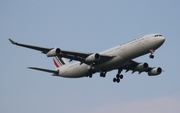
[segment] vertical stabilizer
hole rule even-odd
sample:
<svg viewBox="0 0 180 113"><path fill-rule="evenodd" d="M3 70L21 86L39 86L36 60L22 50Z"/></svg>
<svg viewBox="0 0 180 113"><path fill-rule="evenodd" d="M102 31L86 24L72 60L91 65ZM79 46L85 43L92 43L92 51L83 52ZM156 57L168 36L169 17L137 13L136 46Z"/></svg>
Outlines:
<svg viewBox="0 0 180 113"><path fill-rule="evenodd" d="M65 59L59 56L55 56L54 58L53 56L53 61L56 68L58 68L64 65L70 64L65 60Z"/></svg>

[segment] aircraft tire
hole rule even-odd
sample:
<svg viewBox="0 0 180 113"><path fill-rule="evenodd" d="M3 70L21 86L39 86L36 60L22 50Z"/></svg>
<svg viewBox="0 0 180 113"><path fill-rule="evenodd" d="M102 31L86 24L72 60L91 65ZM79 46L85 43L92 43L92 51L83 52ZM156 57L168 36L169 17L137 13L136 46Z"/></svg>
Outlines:
<svg viewBox="0 0 180 113"><path fill-rule="evenodd" d="M92 78L92 75L89 75L89 78Z"/></svg>
<svg viewBox="0 0 180 113"><path fill-rule="evenodd" d="M113 82L116 82L118 80L115 78L113 78Z"/></svg>
<svg viewBox="0 0 180 113"><path fill-rule="evenodd" d="M117 80L117 83L121 82L120 81L119 77Z"/></svg>
<svg viewBox="0 0 180 113"><path fill-rule="evenodd" d="M154 55L150 55L149 58L153 59L154 57Z"/></svg>
<svg viewBox="0 0 180 113"><path fill-rule="evenodd" d="M120 75L120 79L123 79L123 75Z"/></svg>

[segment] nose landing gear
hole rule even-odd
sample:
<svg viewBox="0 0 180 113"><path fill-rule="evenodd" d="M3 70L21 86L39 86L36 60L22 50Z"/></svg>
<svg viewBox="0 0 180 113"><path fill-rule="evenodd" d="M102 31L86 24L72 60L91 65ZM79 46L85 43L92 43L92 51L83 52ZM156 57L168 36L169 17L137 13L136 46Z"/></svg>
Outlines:
<svg viewBox="0 0 180 113"><path fill-rule="evenodd" d="M154 57L153 53L156 51L152 49L153 50L150 50L151 55L150 53L149 58L153 59Z"/></svg>
<svg viewBox="0 0 180 113"><path fill-rule="evenodd" d="M149 58L153 59L154 57L155 56L151 54L150 56L149 54Z"/></svg>

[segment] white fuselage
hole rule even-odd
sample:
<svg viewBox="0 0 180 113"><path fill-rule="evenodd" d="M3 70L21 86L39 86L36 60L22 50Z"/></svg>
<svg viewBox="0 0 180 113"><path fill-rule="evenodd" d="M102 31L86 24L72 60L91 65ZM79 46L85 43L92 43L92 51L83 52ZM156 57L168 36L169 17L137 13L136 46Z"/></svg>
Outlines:
<svg viewBox="0 0 180 113"><path fill-rule="evenodd" d="M109 71L116 69L118 69L123 65L130 60L148 53L151 51L149 50L155 50L160 47L163 43L165 38L161 36L155 37L154 38L155 34L149 34L151 35L146 35L140 38L133 40L129 42L115 47L99 53L100 55L117 56L112 59L106 62L101 64L97 64L93 67L95 71L95 72L106 71L106 72ZM59 72L58 76L60 76L70 78L74 78L83 77L89 74L89 65L88 65L84 63L77 62L75 63L61 66L58 70L59 70Z"/></svg>

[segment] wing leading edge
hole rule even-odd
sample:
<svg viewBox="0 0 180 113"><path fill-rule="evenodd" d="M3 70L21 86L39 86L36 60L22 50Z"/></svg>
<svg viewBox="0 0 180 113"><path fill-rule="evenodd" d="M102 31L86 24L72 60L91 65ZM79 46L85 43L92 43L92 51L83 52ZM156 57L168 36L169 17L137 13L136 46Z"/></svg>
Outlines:
<svg viewBox="0 0 180 113"><path fill-rule="evenodd" d="M62 50L58 48L60 51L61 52L57 55L56 56L64 57L65 58L70 59L70 61L74 60L79 61L81 62L89 65L93 63L91 62L87 62L86 59L87 58L92 55L94 54L92 53L88 53L78 52L72 51ZM10 42L15 45L27 48L32 49L39 51L40 51L45 54L49 54L47 53L54 49L57 49L55 48L47 48L36 46L29 45L16 42L11 39L9 39ZM109 56L100 54L99 57L100 55L100 59L96 61L93 62L95 63L102 63L110 60L116 56Z"/></svg>

